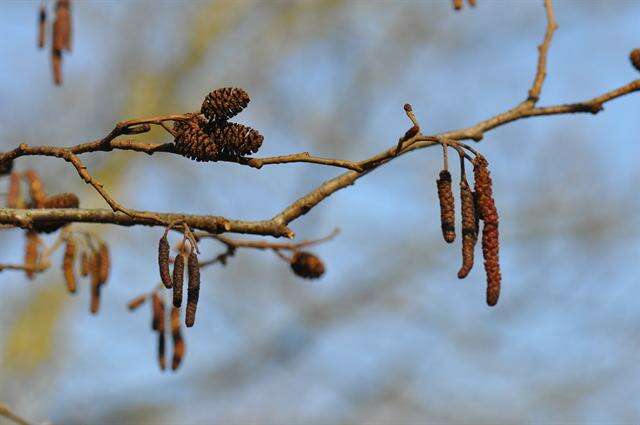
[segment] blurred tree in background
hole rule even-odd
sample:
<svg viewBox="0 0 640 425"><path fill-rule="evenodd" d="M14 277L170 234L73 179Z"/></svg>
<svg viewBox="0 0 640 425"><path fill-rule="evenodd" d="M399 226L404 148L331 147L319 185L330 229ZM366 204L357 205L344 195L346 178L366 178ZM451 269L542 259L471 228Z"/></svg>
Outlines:
<svg viewBox="0 0 640 425"><path fill-rule="evenodd" d="M490 310L484 303L484 272L478 264L466 280L458 282L459 252L441 242L434 181L441 164L440 149L425 149L403 157L332 196L293 225L298 238L314 238L341 226L340 237L315 249L327 263L327 274L321 281L300 281L269 253L241 252L225 267L204 268L198 324L186 333L187 359L178 374L158 373L147 314L128 314L125 301L157 284L156 249L160 228L73 225L98 231L112 247L113 273L98 317L87 314L88 287L68 297L57 266L32 282L16 271L0 273L0 400L33 421L60 423L506 423L523 422L638 423L640 406L633 396L640 388L638 286L640 204L636 187L640 175L634 161L640 151L639 96L628 96L609 103L603 113L528 119L491 131L479 146L493 164L494 192L500 209L504 292L499 307ZM369 2L356 0L262 1L233 0L210 2L74 2L74 51L65 58L65 85L52 87L46 58L33 47L35 2L9 2L3 7L0 80L0 141L4 152L21 142L65 146L101 137L119 120L197 109L205 93L216 87L239 86L250 92L253 101L241 117L264 134L262 156L307 151L323 156L360 159L387 147L408 127L401 105L409 101L429 133L468 126L522 100L531 82L545 17L540 2L481 1L478 7L453 14L450 1ZM227 163L196 163L174 155L147 155L115 151L87 156L86 163L116 198L132 208L220 215L250 220L271 216L338 170L306 164L292 164L258 170ZM556 16L561 26L550 52L544 104L585 100L637 77L626 56L638 43L639 2L569 0L557 3ZM50 189L79 193L84 207L104 207L104 201L61 160L27 157L16 160L17 167L38 169ZM21 261L23 232L5 229L2 240L3 261ZM215 241L204 241L200 249L213 255L221 249ZM165 135L153 131L143 136L154 142Z"/></svg>

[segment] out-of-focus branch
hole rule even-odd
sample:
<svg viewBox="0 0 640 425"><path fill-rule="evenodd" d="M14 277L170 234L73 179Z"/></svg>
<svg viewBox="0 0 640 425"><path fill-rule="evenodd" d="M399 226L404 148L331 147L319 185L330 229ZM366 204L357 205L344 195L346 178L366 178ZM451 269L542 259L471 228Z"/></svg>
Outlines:
<svg viewBox="0 0 640 425"><path fill-rule="evenodd" d="M6 404L0 403L0 416L4 417L19 425L31 425L31 422L28 421L12 411Z"/></svg>

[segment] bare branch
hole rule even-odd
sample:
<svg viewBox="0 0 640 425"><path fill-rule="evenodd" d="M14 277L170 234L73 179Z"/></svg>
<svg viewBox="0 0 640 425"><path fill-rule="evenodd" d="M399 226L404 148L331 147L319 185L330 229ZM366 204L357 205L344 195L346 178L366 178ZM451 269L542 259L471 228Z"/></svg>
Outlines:
<svg viewBox="0 0 640 425"><path fill-rule="evenodd" d="M547 72L547 60L549 48L555 31L558 27L554 14L552 0L544 0L544 4L546 12L547 26L543 42L538 47L539 52L536 73L532 87L529 91L528 102L534 104L538 101Z"/></svg>
<svg viewBox="0 0 640 425"><path fill-rule="evenodd" d="M17 414L12 411L6 404L0 403L0 416L4 417L10 420L19 425L31 425L31 423Z"/></svg>

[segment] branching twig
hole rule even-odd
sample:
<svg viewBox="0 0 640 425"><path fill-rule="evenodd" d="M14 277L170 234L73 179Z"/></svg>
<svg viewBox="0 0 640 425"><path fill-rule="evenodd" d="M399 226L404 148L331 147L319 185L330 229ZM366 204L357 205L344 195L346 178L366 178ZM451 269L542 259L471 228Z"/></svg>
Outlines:
<svg viewBox="0 0 640 425"><path fill-rule="evenodd" d="M31 423L17 414L12 411L8 406L2 403L0 403L0 416L4 417L12 421L17 424L22 425L31 425Z"/></svg>

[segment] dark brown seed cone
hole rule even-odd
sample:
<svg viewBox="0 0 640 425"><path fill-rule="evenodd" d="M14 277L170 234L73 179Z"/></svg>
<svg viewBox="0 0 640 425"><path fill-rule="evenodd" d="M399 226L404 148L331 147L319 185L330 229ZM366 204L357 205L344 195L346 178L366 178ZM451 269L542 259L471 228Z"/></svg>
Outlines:
<svg viewBox="0 0 640 425"><path fill-rule="evenodd" d="M76 280L74 268L74 264L76 257L76 244L74 239L70 237L66 240L66 245L63 260L63 270L67 288L70 293L76 293Z"/></svg>
<svg viewBox="0 0 640 425"><path fill-rule="evenodd" d="M488 164L485 158L478 156L474 160L474 173L475 185L477 196L477 206L480 211L481 218L484 222L482 238L482 245L484 261L484 265L487 277L487 304L491 306L496 305L500 293L501 277L499 261L499 219L492 191L492 181L488 168Z"/></svg>
<svg viewBox="0 0 640 425"><path fill-rule="evenodd" d="M206 122L201 116L195 116L188 120L178 121L174 121L174 130L176 134L174 141L176 152L183 156L198 161L216 161L219 156L219 148L212 140L205 130Z"/></svg>
<svg viewBox="0 0 640 425"><path fill-rule="evenodd" d="M79 208L79 199L75 194L71 193L60 193L62 194L53 195L45 198L42 203L42 208L50 208L54 209L61 208Z"/></svg>
<svg viewBox="0 0 640 425"><path fill-rule="evenodd" d="M183 294L184 268L184 257L181 252L176 255L174 262L173 269L173 298L172 303L174 307L179 308L181 305Z"/></svg>
<svg viewBox="0 0 640 425"><path fill-rule="evenodd" d="M9 185L7 199L7 204L8 208L24 208L24 201L22 197L21 190L21 175L17 172L12 172L9 179Z"/></svg>
<svg viewBox="0 0 640 425"><path fill-rule="evenodd" d="M160 370L164 371L166 368L166 356L165 352L166 340L164 329L162 331L158 330L158 362Z"/></svg>
<svg viewBox="0 0 640 425"><path fill-rule="evenodd" d="M442 170L437 181L437 186L441 216L441 227L444 240L448 243L452 243L455 239L455 209L454 198L452 190L452 182L450 173L446 170Z"/></svg>
<svg viewBox="0 0 640 425"><path fill-rule="evenodd" d="M219 122L214 122L209 128L211 140L219 147L219 156L225 158L237 158L257 152L260 148L264 138L259 132L249 127L237 123Z"/></svg>
<svg viewBox="0 0 640 425"><path fill-rule="evenodd" d="M460 183L460 191L462 218L462 265L458 273L458 278L462 279L466 277L472 269L474 261L474 250L478 237L478 231L475 211L473 194L465 177L463 177Z"/></svg>
<svg viewBox="0 0 640 425"><path fill-rule="evenodd" d="M250 99L246 91L240 88L228 87L214 90L207 95L202 104L201 111L210 121L224 121L236 115L246 107L250 101Z"/></svg>
<svg viewBox="0 0 640 425"><path fill-rule="evenodd" d="M453 6L455 10L459 10L462 9L463 5L463 0L453 0Z"/></svg>
<svg viewBox="0 0 640 425"><path fill-rule="evenodd" d="M164 304L160 296L157 292L153 292L151 299L152 301L151 305L152 315L152 320L151 324L152 330L157 331L164 328Z"/></svg>
<svg viewBox="0 0 640 425"><path fill-rule="evenodd" d="M40 49L44 48L46 39L46 25L47 17L46 8L44 3L42 3L39 8L38 21L38 39L37 44Z"/></svg>
<svg viewBox="0 0 640 425"><path fill-rule="evenodd" d="M640 71L640 48L635 48L637 49L632 50L629 57L632 64L636 69L636 70Z"/></svg>
<svg viewBox="0 0 640 425"><path fill-rule="evenodd" d="M185 323L187 327L192 327L194 324L199 296L200 282L200 273L197 255L193 248L188 258L188 278L189 278L187 294L187 301L185 317Z"/></svg>
<svg viewBox="0 0 640 425"><path fill-rule="evenodd" d="M98 252L94 252L91 256L90 261L91 292L90 305L90 312L93 314L97 314L99 310L100 304L101 293L100 270L100 256Z"/></svg>
<svg viewBox="0 0 640 425"><path fill-rule="evenodd" d="M137 296L127 303L127 308L131 311L133 311L137 309L145 303L149 295L145 294L140 294L142 295Z"/></svg>
<svg viewBox="0 0 640 425"><path fill-rule="evenodd" d="M310 252L302 251L296 251L293 255L291 261L291 268L295 274L301 277L309 279L316 279L320 277L324 274L325 268L323 263L320 258Z"/></svg>
<svg viewBox="0 0 640 425"><path fill-rule="evenodd" d="M109 249L106 243L102 242L99 246L98 250L96 254L98 263L98 273L99 285L102 285L106 283L108 279L110 271L110 256Z"/></svg>
<svg viewBox="0 0 640 425"><path fill-rule="evenodd" d="M80 264L81 262L80 273L83 278L84 277L88 276L90 272L90 258L89 254L85 251L83 251L81 257L81 259Z"/></svg>
<svg viewBox="0 0 640 425"><path fill-rule="evenodd" d="M158 260L160 277L162 282L166 288L170 288L173 286L169 270L169 260L170 246L166 235L165 233L159 241L158 252Z"/></svg>
<svg viewBox="0 0 640 425"><path fill-rule="evenodd" d="M173 345L172 370L177 370L181 363L185 353L185 345L184 340L181 333L180 314L180 310L177 308L173 308L171 311L171 325Z"/></svg>
<svg viewBox="0 0 640 425"><path fill-rule="evenodd" d="M33 208L42 208L44 202L46 198L42 181L38 173L34 170L27 170L24 174L29 186L30 198L30 206Z"/></svg>
<svg viewBox="0 0 640 425"><path fill-rule="evenodd" d="M0 162L0 175L5 176L3 175L7 175L11 173L13 169L13 162L14 161L10 160L8 161Z"/></svg>
<svg viewBox="0 0 640 425"><path fill-rule="evenodd" d="M33 279L35 275L35 271L34 269L38 264L39 260L39 256L40 238L36 232L32 231L26 231L26 241L24 259L24 264L27 268L25 271L26 276L30 279Z"/></svg>

